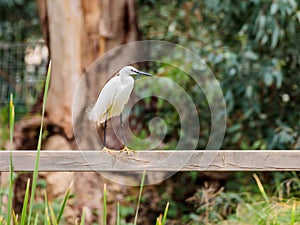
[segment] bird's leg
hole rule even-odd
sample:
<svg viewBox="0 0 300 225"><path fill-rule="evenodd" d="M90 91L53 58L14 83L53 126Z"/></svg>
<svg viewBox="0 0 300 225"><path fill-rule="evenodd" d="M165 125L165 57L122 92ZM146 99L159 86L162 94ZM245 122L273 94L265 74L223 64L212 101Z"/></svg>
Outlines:
<svg viewBox="0 0 300 225"><path fill-rule="evenodd" d="M121 151L122 152L126 152L128 155L130 152L134 152L134 151L129 149L127 146L127 145L124 129L122 116L122 112L120 115L120 122L121 132L123 137L123 141L124 147Z"/></svg>
<svg viewBox="0 0 300 225"><path fill-rule="evenodd" d="M106 111L106 116L104 124L104 130L103 135L104 133L103 141L104 143L103 144L104 146L103 151L105 151L109 153L114 154L112 149L107 148L106 145L106 135L107 131L106 133L107 127L108 114Z"/></svg>
<svg viewBox="0 0 300 225"><path fill-rule="evenodd" d="M103 150L107 151L108 149L106 146L106 134L107 122L108 114L106 111L106 116L104 124L104 130L103 134L104 134L103 141L104 143L103 142L104 147Z"/></svg>
<svg viewBox="0 0 300 225"><path fill-rule="evenodd" d="M103 142L105 148L106 146L106 135L107 121L107 114L106 112L106 116L104 124L104 144Z"/></svg>
<svg viewBox="0 0 300 225"><path fill-rule="evenodd" d="M124 131L123 123L122 116L122 112L120 115L120 125L123 138L123 143L126 148L127 146L126 139Z"/></svg>

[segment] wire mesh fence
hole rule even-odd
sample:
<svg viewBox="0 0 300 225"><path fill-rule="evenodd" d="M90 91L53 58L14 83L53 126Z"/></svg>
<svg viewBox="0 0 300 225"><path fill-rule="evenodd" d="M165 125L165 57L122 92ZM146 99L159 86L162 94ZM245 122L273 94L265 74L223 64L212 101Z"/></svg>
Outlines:
<svg viewBox="0 0 300 225"><path fill-rule="evenodd" d="M44 42L37 42L35 43L0 43L0 108L8 104L11 92L14 94L14 101L15 105L25 108L28 108L34 104L37 97L42 89L44 81L48 59L48 49Z"/></svg>

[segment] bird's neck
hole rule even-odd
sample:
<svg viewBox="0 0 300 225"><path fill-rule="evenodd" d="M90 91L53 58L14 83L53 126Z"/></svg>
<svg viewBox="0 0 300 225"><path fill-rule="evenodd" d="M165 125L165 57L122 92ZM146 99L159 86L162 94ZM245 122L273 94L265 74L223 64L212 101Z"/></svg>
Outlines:
<svg viewBox="0 0 300 225"><path fill-rule="evenodd" d="M130 81L130 76L126 74L121 73L119 74L121 82L124 83L126 83L129 79Z"/></svg>

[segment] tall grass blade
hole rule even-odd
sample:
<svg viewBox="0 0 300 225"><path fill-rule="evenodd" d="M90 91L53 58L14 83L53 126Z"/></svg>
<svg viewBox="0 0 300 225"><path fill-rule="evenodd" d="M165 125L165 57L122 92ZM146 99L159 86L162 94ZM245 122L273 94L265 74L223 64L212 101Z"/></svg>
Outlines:
<svg viewBox="0 0 300 225"><path fill-rule="evenodd" d="M254 179L255 179L259 189L265 201L266 201L269 205L270 201L267 195L261 182L259 178L256 174L253 174Z"/></svg>
<svg viewBox="0 0 300 225"><path fill-rule="evenodd" d="M103 225L106 225L107 223L107 217L106 219L107 215L107 202L106 195L107 193L106 184L104 184L103 199Z"/></svg>
<svg viewBox="0 0 300 225"><path fill-rule="evenodd" d="M162 221L162 225L165 225L168 212L169 207L169 203L168 201L165 209L164 214Z"/></svg>
<svg viewBox="0 0 300 225"><path fill-rule="evenodd" d="M119 225L120 225L120 205L118 201L117 206L117 220L116 224Z"/></svg>
<svg viewBox="0 0 300 225"><path fill-rule="evenodd" d="M0 225L2 225L3 218L2 214L3 216L2 209L3 205L2 198L3 195L1 187L1 181L0 183Z"/></svg>
<svg viewBox="0 0 300 225"><path fill-rule="evenodd" d="M161 213L159 216L158 218L157 216L156 225L165 225L166 221L166 219L168 211L169 206L169 202L168 202L164 211L164 213L163 217Z"/></svg>
<svg viewBox="0 0 300 225"><path fill-rule="evenodd" d="M21 218L21 223L19 224L24 225L25 225L27 213L27 207L29 195L30 181L30 180L29 178L27 182L26 189L24 199L22 211Z"/></svg>
<svg viewBox="0 0 300 225"><path fill-rule="evenodd" d="M291 215L290 225L294 225L295 224L295 220L296 208L296 202L293 202L292 210Z"/></svg>
<svg viewBox="0 0 300 225"><path fill-rule="evenodd" d="M161 219L162 221L162 215L160 214L161 215L157 218L156 223L156 225L162 225Z"/></svg>
<svg viewBox="0 0 300 225"><path fill-rule="evenodd" d="M50 212L52 223L50 224L57 225L58 225L55 215L53 208L50 202L48 202L48 204Z"/></svg>
<svg viewBox="0 0 300 225"><path fill-rule="evenodd" d="M11 223L12 207L13 189L13 167L12 156L12 152L13 138L14 128L15 114L13 100L13 96L11 93L10 98L10 111L9 115L10 133L10 164L9 177L10 175L9 182L9 189L8 198L7 217L7 225L10 225Z"/></svg>
<svg viewBox="0 0 300 225"><path fill-rule="evenodd" d="M60 208L59 214L57 218L57 223L59 224L60 221L64 211L66 204L66 203L69 198L71 190L73 184L71 183L70 187L68 188L64 197L62 204Z"/></svg>
<svg viewBox="0 0 300 225"><path fill-rule="evenodd" d="M41 145L42 137L43 126L45 109L48 92L50 82L51 66L51 62L50 60L47 72L46 80L45 85L43 103L42 110L42 114L40 130L39 135L36 158L34 171L33 176L31 193L30 202L30 204L28 216L28 225L30 225L31 216L32 212L32 208L34 200L35 195L36 185L38 174L39 162Z"/></svg>
<svg viewBox="0 0 300 225"><path fill-rule="evenodd" d="M84 206L82 214L81 219L80 225L84 225L85 221L85 208Z"/></svg>
<svg viewBox="0 0 300 225"><path fill-rule="evenodd" d="M46 191L44 191L44 215L45 213L44 218L44 225L46 225L50 223L49 217L48 214L48 203Z"/></svg>
<svg viewBox="0 0 300 225"><path fill-rule="evenodd" d="M38 215L37 213L34 221L34 225L37 225L38 223Z"/></svg>
<svg viewBox="0 0 300 225"><path fill-rule="evenodd" d="M12 150L13 137L14 129L15 114L13 100L13 94L11 94L10 97L10 111L9 115L10 115L9 119L10 127L10 150Z"/></svg>
<svg viewBox="0 0 300 225"><path fill-rule="evenodd" d="M18 225L19 224L18 221L18 215L16 215L14 211L12 213L13 217L14 225Z"/></svg>
<svg viewBox="0 0 300 225"><path fill-rule="evenodd" d="M138 224L137 223L138 214L141 200L143 188L146 174L146 171L144 170L141 181L139 194L136 210L134 222L134 225Z"/></svg>

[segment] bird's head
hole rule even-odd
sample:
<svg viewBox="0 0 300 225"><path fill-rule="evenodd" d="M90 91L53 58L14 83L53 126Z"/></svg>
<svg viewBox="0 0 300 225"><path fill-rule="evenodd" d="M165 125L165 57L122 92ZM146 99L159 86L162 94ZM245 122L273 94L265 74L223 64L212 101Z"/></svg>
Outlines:
<svg viewBox="0 0 300 225"><path fill-rule="evenodd" d="M151 74L144 72L140 71L134 67L132 66L126 66L122 68L119 73L120 75L121 77L121 75L125 76L134 75L139 75L152 76Z"/></svg>

